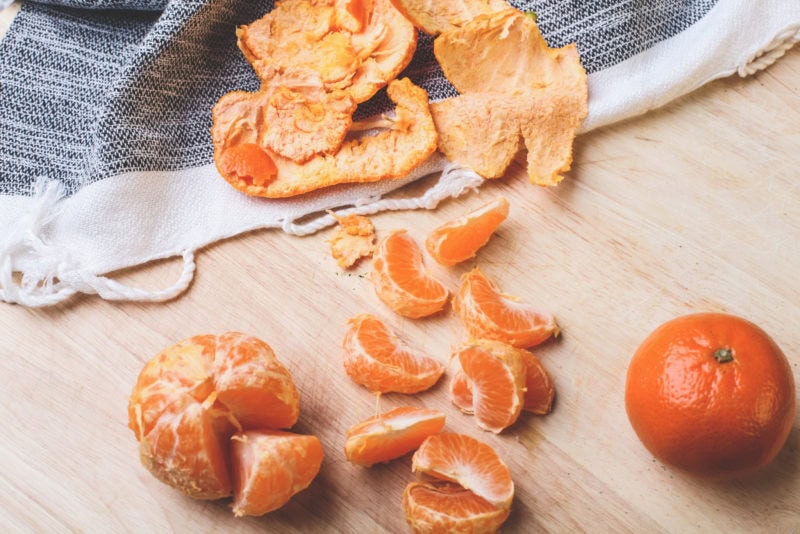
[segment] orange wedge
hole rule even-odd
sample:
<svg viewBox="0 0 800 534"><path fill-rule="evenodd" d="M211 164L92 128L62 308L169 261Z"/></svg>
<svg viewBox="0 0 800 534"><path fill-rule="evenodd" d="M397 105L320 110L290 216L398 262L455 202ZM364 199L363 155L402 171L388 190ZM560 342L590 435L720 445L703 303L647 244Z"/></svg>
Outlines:
<svg viewBox="0 0 800 534"><path fill-rule="evenodd" d="M362 314L348 320L348 326L343 342L344 356L343 363L346 373L355 381L373 392L381 393L394 392L411 394L426 390L435 384L444 372L444 366L440 362L409 346L399 338L378 318L369 314Z"/></svg>
<svg viewBox="0 0 800 534"><path fill-rule="evenodd" d="M553 315L522 302L516 297L501 293L498 287L476 267L462 276L459 290L453 301L453 307L466 327L471 337L499 340L521 348L527 348L541 343L552 336L558 335L559 329Z"/></svg>
<svg viewBox="0 0 800 534"><path fill-rule="evenodd" d="M525 362L525 379L523 403L522 410L541 415L550 414L555 393L553 382L540 360L533 354L528 351L520 350L520 355ZM450 392L451 400L463 413L474 414L472 383L459 367L455 372L450 384Z"/></svg>
<svg viewBox="0 0 800 534"><path fill-rule="evenodd" d="M352 214L341 216L328 212L338 221L338 226L329 242L332 255L341 269L347 269L354 265L360 258L370 256L375 248L375 240L374 225L368 217Z"/></svg>
<svg viewBox="0 0 800 534"><path fill-rule="evenodd" d="M412 470L439 480L456 484L480 497L496 507L508 510L514 497L514 486L510 471L491 446L467 435L445 432L432 435L423 442L412 457Z"/></svg>
<svg viewBox="0 0 800 534"><path fill-rule="evenodd" d="M379 242L377 249L373 254L373 269L370 276L378 298L398 314L411 318L417 318L430 315L443 309L450 294L443 284L428 273L424 266L421 252L417 244L405 230L399 229L391 232Z"/></svg>
<svg viewBox="0 0 800 534"><path fill-rule="evenodd" d="M440 411L409 406L401 406L386 413L374 416L349 428L346 434L345 453L347 460L355 464L369 467L377 463L387 462L400 457L416 449L429 436L441 431L445 423L445 415Z"/></svg>
<svg viewBox="0 0 800 534"><path fill-rule="evenodd" d="M451 266L474 257L479 249L485 245L498 227L508 217L509 203L504 197L498 197L465 215L436 228L427 237L425 243L427 250L434 259L442 265Z"/></svg>
<svg viewBox="0 0 800 534"><path fill-rule="evenodd" d="M470 383L466 376L461 369L460 365L456 359L455 365L457 366L450 383L450 395L452 403L464 413L470 415L474 415L473 397Z"/></svg>
<svg viewBox="0 0 800 534"><path fill-rule="evenodd" d="M462 345L456 349L452 356L461 364L450 390L454 403L466 413L471 413L475 415L478 426L483 429L498 433L514 423L518 418L524 403L526 368L524 351L504 343L490 340L477 340ZM470 407L466 405L467 391L471 399Z"/></svg>
<svg viewBox="0 0 800 534"><path fill-rule="evenodd" d="M522 351L525 362L526 370L525 389L523 410L540 415L548 414L552 409L552 405L555 393L554 385L550 376L540 360L535 355L528 351Z"/></svg>
<svg viewBox="0 0 800 534"><path fill-rule="evenodd" d="M153 422L142 427L144 432L140 435L140 461L156 478L193 498L213 500L229 496L232 490L229 471L228 450L217 429L221 425L226 425L226 420L219 418L208 403L198 402L187 397L181 401L170 403Z"/></svg>
<svg viewBox="0 0 800 534"><path fill-rule="evenodd" d="M277 359L271 347L263 341L253 336L245 336L234 332L218 336L216 349L217 353L212 369L216 400L229 410L240 426L247 428L289 428L295 424L299 416L299 395L288 371Z"/></svg>
<svg viewBox="0 0 800 534"><path fill-rule="evenodd" d="M233 466L232 470L234 491L233 511L236 516L252 515L258 516L280 508L289 501L291 497L300 491L307 488L318 473L323 459L323 452L319 439L314 436L301 435L277 430L255 430L236 434L231 439Z"/></svg>
<svg viewBox="0 0 800 534"><path fill-rule="evenodd" d="M412 482L406 488L403 495L403 505L408 523L416 533L491 533L496 532L509 515L510 509L497 507L470 491L456 484L442 483L435 485L423 482Z"/></svg>

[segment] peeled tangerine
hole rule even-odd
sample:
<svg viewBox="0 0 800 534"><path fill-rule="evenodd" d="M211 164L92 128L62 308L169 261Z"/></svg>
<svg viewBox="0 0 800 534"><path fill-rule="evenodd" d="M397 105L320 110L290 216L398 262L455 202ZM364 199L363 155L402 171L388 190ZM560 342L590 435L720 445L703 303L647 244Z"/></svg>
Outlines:
<svg viewBox="0 0 800 534"><path fill-rule="evenodd" d="M269 345L255 337L235 332L219 335L198 335L181 341L159 353L144 366L132 391L128 404L129 425L139 442L141 462L158 479L194 498L214 500L234 495L234 510L237 515L265 513L286 502L291 496L308 486L320 468L322 452L318 438L277 430L291 428L299 417L299 395L287 370L277 359Z"/></svg>
<svg viewBox="0 0 800 534"><path fill-rule="evenodd" d="M446 77L459 91L460 95L434 103L431 110L440 138L439 148L450 160L471 168L485 178L501 177L524 142L527 153L527 170L529 181L538 185L554 185L563 179L562 173L570 169L572 158L572 144L578 128L588 113L588 94L587 77L574 44L555 49L549 47L540 32L534 18L510 7L480 14L463 25L443 32L434 41L434 52Z"/></svg>

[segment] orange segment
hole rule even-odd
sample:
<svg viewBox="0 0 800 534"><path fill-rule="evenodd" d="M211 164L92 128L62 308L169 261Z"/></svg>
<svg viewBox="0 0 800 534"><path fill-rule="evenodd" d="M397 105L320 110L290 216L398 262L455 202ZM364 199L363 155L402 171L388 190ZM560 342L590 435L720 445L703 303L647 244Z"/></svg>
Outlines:
<svg viewBox="0 0 800 534"><path fill-rule="evenodd" d="M417 318L430 315L443 309L450 294L444 285L428 273L423 264L422 254L418 246L405 230L393 230L381 240L373 256L373 270L370 278L381 301L399 314L411 318Z"/></svg>
<svg viewBox="0 0 800 534"><path fill-rule="evenodd" d="M525 360L526 372L524 401L523 410L542 415L550 413L555 393L554 385L550 376L541 361L535 355L528 351L522 351L523 359Z"/></svg>
<svg viewBox="0 0 800 534"><path fill-rule="evenodd" d="M455 483L479 496L498 508L509 509L514 495L514 486L509 469L499 457L492 447L467 435L446 432L432 435L426 439L413 455L411 470L437 479Z"/></svg>
<svg viewBox="0 0 800 534"><path fill-rule="evenodd" d="M450 391L451 401L465 414L474 415L473 399L471 386L466 376L461 369L457 359L455 361L458 368L453 375L450 384Z"/></svg>
<svg viewBox="0 0 800 534"><path fill-rule="evenodd" d="M213 365L214 383L217 394L217 400L227 408L240 425L246 428L289 428L295 424L299 416L299 395L286 368L280 363L269 345L257 338L234 332L220 335L217 342L217 354Z"/></svg>
<svg viewBox="0 0 800 534"><path fill-rule="evenodd" d="M457 386L451 386L451 390L456 389L461 393L459 401L466 401L466 391L470 392L472 397L472 407L478 426L486 430L498 433L512 424L517 420L524 402L524 391L526 376L525 357L522 350L501 342L486 340L478 340L461 346L454 352L453 357L458 359L461 367L461 377L456 378L464 383Z"/></svg>
<svg viewBox="0 0 800 534"><path fill-rule="evenodd" d="M319 439L315 437L274 430L258 430L235 434L231 439L233 466L234 494L233 511L236 516L253 515L262 515L279 508L288 502L292 496L308 487L319 471L323 457L323 451Z"/></svg>
<svg viewBox="0 0 800 534"><path fill-rule="evenodd" d="M485 245L498 227L508 217L509 203L504 197L498 197L465 215L436 228L427 237L425 244L428 251L435 260L442 265L451 266L474 257L479 249Z"/></svg>
<svg viewBox="0 0 800 534"><path fill-rule="evenodd" d="M528 351L519 350L519 353L525 363L525 375L524 398L522 410L541 415L550 414L555 393L553 382L540 360L533 354ZM473 402L472 385L456 361L458 368L455 372L450 384L450 391L451 401L464 413L471 415L475 413Z"/></svg>
<svg viewBox="0 0 800 534"><path fill-rule="evenodd" d="M442 483L435 485L424 482L412 482L406 488L403 495L403 505L407 521L415 533L495 533L510 514L510 509L497 507L472 492L454 484Z"/></svg>
<svg viewBox="0 0 800 534"><path fill-rule="evenodd" d="M462 276L459 291L453 300L453 307L472 337L499 340L521 348L527 348L541 343L552 336L558 335L559 329L553 315L527 304L520 302L518 298L501 293L498 287L476 267Z"/></svg>
<svg viewBox="0 0 800 534"><path fill-rule="evenodd" d="M400 339L377 317L367 314L362 314L348 320L348 327L343 342L344 354L343 365L348 376L371 391L381 393L391 392L406 393L415 393L426 390L435 384L444 372L444 366L436 360L409 346Z"/></svg>
<svg viewBox="0 0 800 534"><path fill-rule="evenodd" d="M179 408L173 405L178 401L188 402L192 400L202 402L209 396L213 389L211 381L211 368L215 354L216 336L206 335L183 340L162 351L144 365L130 398L128 408L129 426L140 440L152 430L162 414L167 410L173 411Z"/></svg>
<svg viewBox="0 0 800 534"><path fill-rule="evenodd" d="M383 414L372 417L349 428L346 434L345 453L347 460L355 464L369 467L377 463L387 462L400 457L416 449L429 436L441 431L445 423L445 414L436 410L406 406L402 406Z"/></svg>

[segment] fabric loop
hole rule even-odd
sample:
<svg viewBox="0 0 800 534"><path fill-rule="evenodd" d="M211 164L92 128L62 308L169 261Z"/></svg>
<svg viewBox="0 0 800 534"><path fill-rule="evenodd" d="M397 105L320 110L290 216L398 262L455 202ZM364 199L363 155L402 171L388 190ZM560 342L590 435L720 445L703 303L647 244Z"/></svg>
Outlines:
<svg viewBox="0 0 800 534"><path fill-rule="evenodd" d="M59 262L56 270L39 276L32 276L28 273L23 273L21 283L15 283L11 257L4 257L0 269L0 300L9 303L19 304L31 307L41 307L54 305L63 302L78 293L96 294L107 300L119 300L145 302L162 302L176 297L185 291L192 281L196 267L193 251L187 251L182 255L183 268L179 278L171 285L165 289L153 291L140 289L123 284L104 276L100 276L78 267L68 261Z"/></svg>
<svg viewBox="0 0 800 534"><path fill-rule="evenodd" d="M64 190L61 182L40 180L35 185L36 195L32 197L30 209L11 227L11 231L0 244L0 300L32 307L50 306L64 301L77 293L96 294L108 300L164 301L175 297L184 291L192 281L195 270L194 250L188 250L183 253L183 269L177 281L163 290L151 291L131 287L87 270L73 258L67 249L50 243L47 239L47 227L57 217ZM24 267L20 267L24 258Z"/></svg>
<svg viewBox="0 0 800 534"><path fill-rule="evenodd" d="M402 198L377 198L366 204L356 203L354 207L336 211L336 215L369 215L384 211L394 211L420 209L434 210L441 201L447 198L457 198L469 190L477 190L485 180L474 171L449 163L442 171L440 178L436 185L428 189L420 197ZM335 223L337 219L329 214L319 216L308 223L297 224L290 220L284 221L282 228L284 232L295 235L308 235L316 232Z"/></svg>
<svg viewBox="0 0 800 534"><path fill-rule="evenodd" d="M169 300L177 296L187 289L193 278L196 267L193 251L185 251L182 256L183 264L182 272L174 283L165 289L154 291L140 289L126 285L104 276L99 276L83 269L73 269L59 274L59 278L68 286L82 293L95 294L107 300L120 300L144 302L159 302Z"/></svg>

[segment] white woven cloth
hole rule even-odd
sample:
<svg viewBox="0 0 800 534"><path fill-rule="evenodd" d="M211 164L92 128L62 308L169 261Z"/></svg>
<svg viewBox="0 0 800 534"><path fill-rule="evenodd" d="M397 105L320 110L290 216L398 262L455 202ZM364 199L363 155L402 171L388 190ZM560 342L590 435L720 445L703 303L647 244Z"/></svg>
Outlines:
<svg viewBox="0 0 800 534"><path fill-rule="evenodd" d="M40 181L37 195L0 195L0 300L30 306L56 305L78 292L96 294L105 299L155 301L173 298L188 288L195 270L194 253L207 244L257 228L278 228L293 234L309 234L334 223L324 210L332 208L364 214L403 209L433 209L442 200L480 187L483 180L471 171L454 167L437 155L417 173L404 181L340 187L296 198L265 203L238 193L224 182L211 164L182 170L125 173L92 183L65 198L59 182ZM800 3L796 0L759 0L757 7L749 0L719 0L706 15L683 31L611 67L589 74L590 111L583 132L654 109L712 80L734 74L747 76L771 64L800 39ZM179 278L161 291L145 291L120 284L104 275L118 269L170 257L183 257L184 268ZM388 199L383 196L403 184L430 173L442 174L437 183L416 198ZM296 222L310 213L324 213L319 218Z"/></svg>

